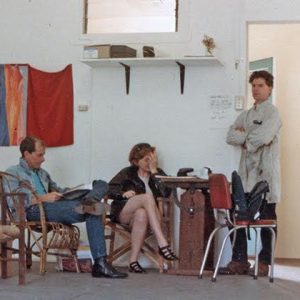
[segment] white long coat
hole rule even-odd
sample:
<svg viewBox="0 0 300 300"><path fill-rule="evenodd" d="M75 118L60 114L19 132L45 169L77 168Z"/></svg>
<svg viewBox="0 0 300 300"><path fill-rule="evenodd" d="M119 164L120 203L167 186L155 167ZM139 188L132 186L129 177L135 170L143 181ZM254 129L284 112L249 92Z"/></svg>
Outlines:
<svg viewBox="0 0 300 300"><path fill-rule="evenodd" d="M242 179L245 191L249 192L258 181L265 180L269 183L270 191L267 196L268 203L278 203L280 199L281 188L280 187L280 172L279 139L279 132L282 124L280 118L277 108L268 101L264 101L248 110L243 112L239 115L234 123L229 129L226 140L228 144L240 146L241 150L241 156L239 168L239 173ZM236 127L243 127L245 132L235 130Z"/></svg>

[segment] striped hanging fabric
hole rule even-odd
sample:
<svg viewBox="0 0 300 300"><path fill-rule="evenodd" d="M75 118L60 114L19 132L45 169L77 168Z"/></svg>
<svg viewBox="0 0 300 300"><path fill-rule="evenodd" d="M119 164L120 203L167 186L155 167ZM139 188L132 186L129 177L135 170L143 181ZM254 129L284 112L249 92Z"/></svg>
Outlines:
<svg viewBox="0 0 300 300"><path fill-rule="evenodd" d="M26 117L27 89L26 85L27 81L27 66L20 67L17 65L4 64L6 65L0 65L0 146L20 145L21 140L26 136Z"/></svg>

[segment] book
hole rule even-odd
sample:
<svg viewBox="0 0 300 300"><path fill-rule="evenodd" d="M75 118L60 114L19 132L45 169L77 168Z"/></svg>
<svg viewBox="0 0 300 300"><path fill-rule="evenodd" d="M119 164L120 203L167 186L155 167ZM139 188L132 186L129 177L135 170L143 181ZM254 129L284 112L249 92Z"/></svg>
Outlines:
<svg viewBox="0 0 300 300"><path fill-rule="evenodd" d="M77 198L82 197L92 190L92 184L81 184L74 187L67 189L62 195L61 199L65 199L63 200L69 199L73 199Z"/></svg>
<svg viewBox="0 0 300 300"><path fill-rule="evenodd" d="M76 272L76 267L75 262L73 258L65 257L59 257L58 262L57 260L57 265L56 269L59 271L68 272ZM92 259L90 258L78 258L78 263L80 271L80 272L85 273L91 273L92 269Z"/></svg>

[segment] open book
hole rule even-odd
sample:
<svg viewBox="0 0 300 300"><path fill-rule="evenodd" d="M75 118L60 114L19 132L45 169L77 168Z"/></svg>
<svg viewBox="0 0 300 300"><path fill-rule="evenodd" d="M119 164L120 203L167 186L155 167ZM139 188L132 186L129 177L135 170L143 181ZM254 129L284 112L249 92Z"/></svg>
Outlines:
<svg viewBox="0 0 300 300"><path fill-rule="evenodd" d="M70 188L63 193L61 199L74 199L76 198L85 196L88 192L92 190L92 184L81 184L74 187Z"/></svg>

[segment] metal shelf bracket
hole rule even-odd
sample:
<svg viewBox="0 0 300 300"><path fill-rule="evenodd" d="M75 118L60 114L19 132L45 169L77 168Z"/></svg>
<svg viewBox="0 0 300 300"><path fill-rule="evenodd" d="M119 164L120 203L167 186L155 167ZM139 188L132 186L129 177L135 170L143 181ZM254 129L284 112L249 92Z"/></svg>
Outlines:
<svg viewBox="0 0 300 300"><path fill-rule="evenodd" d="M181 63L177 61L176 62L180 69L180 86L181 94L185 93L184 92L185 75L185 65L184 65Z"/></svg>
<svg viewBox="0 0 300 300"><path fill-rule="evenodd" d="M120 61L120 65L122 65L125 69L125 74L126 88L126 92L127 96L129 94L130 80L130 66L125 64L121 62Z"/></svg>

